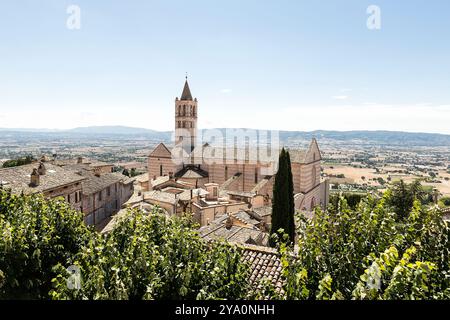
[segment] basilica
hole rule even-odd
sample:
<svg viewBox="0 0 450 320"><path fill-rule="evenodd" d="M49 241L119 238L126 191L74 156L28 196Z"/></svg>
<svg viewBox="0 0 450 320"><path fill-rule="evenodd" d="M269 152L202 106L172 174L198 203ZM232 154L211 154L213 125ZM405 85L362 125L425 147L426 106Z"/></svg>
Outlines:
<svg viewBox="0 0 450 320"><path fill-rule="evenodd" d="M184 211L191 211L201 225L206 225L223 214L241 210L254 209L271 206L272 189L277 168L278 151L275 157L269 158L251 157L251 152L256 147L247 145L217 146L198 142L198 100L192 96L187 78L181 96L175 99L175 144L171 149L162 142L148 155L148 183L145 188L157 204L164 206L164 201L172 197L168 209L174 213ZM321 155L317 140L313 138L307 150L297 150L289 149L293 176L295 205L297 210L311 212L317 206L325 207L328 202L329 185L327 180L321 181Z"/></svg>

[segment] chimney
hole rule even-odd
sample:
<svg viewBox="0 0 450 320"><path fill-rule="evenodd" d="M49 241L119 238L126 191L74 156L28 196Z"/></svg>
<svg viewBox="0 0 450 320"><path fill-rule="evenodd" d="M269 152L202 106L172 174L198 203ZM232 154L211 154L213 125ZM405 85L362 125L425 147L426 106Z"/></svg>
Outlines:
<svg viewBox="0 0 450 320"><path fill-rule="evenodd" d="M227 230L228 228L228 230L232 228L233 224L231 216L227 216L229 217L226 219L225 226Z"/></svg>
<svg viewBox="0 0 450 320"><path fill-rule="evenodd" d="M30 185L31 187L35 187L39 186L39 182L40 178L38 171L38 169L34 168L32 173L31 174L31 178Z"/></svg>
<svg viewBox="0 0 450 320"><path fill-rule="evenodd" d="M39 175L45 175L46 173L46 168L43 162L41 162L38 168L38 170L37 170Z"/></svg>
<svg viewBox="0 0 450 320"><path fill-rule="evenodd" d="M219 190L219 185L215 183L210 183L206 185L205 185L208 192L208 193L206 196L206 200L211 201L217 201L218 199L219 193L218 188Z"/></svg>
<svg viewBox="0 0 450 320"><path fill-rule="evenodd" d="M77 164L82 164L83 160L83 156L82 158L81 156L77 158Z"/></svg>

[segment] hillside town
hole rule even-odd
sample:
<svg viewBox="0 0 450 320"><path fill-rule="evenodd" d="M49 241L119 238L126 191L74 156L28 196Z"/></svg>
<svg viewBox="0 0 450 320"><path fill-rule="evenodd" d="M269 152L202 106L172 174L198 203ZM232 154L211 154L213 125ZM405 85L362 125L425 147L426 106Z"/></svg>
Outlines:
<svg viewBox="0 0 450 320"><path fill-rule="evenodd" d="M58 153L29 156L20 160L3 159L0 171L0 188L10 190L16 194L41 194L48 199L62 199L74 209L83 212L85 224L104 234L111 232L120 221L128 215L130 209L137 209L147 214L159 212L169 217L188 215L195 224L201 238L207 242L224 240L229 243L241 246L244 250L244 259L252 267L250 282L257 287L262 279L269 279L277 292L282 293L281 261L278 253L270 245L273 188L278 166L279 145L269 153L261 152L268 147L244 142L222 145L199 141L197 121L200 112L197 99L192 97L187 78L181 96L175 99L175 142L150 142L151 149L142 145L122 161L110 162L91 159L83 154L93 155L94 148L81 148L76 151L77 157L70 157L71 153L62 156ZM316 208L327 209L331 195L344 192L363 193L384 191L389 184L400 179L410 181L422 177L425 186L433 188L437 199L450 194L447 188L450 176L448 153L442 153L437 157L428 149L412 152L362 146L347 147L344 153L341 148L326 143L326 152L320 151L317 138L313 138L306 144L283 144L291 155L290 168L292 172L295 211L311 219Z"/></svg>
<svg viewBox="0 0 450 320"><path fill-rule="evenodd" d="M117 164L85 158L80 155L75 159L62 159L56 154L50 155L42 154L39 159L30 159L30 163L0 169L0 188L8 189L17 194L42 194L47 198L64 199L74 209L83 212L85 224L94 226L101 234L110 232L121 217L128 214L128 210L137 208L149 214L157 210L171 216L190 215L198 227L200 236L207 241L214 240L224 240L230 243L244 246L247 258L253 269L252 281L256 286L259 280L268 276L277 289L281 291L281 270L280 261L275 251L269 247L269 234L271 226L273 184L276 172L279 149L272 150L271 157L262 157L261 148L251 149L249 145L213 146L207 143L197 143L198 100L193 98L186 78L182 96L175 101L175 142L172 151L163 141L148 153L146 171L142 173L138 157L120 165L123 170L140 170L133 178L117 171ZM292 155L295 208L310 216L317 206L325 209L328 203L329 191L328 181L321 178L321 154L317 140L313 138L306 150L289 149Z"/></svg>
<svg viewBox="0 0 450 320"><path fill-rule="evenodd" d="M149 152L144 174L138 159L120 164L123 169L138 169L141 174L130 177L114 171L118 164L84 158L80 155L75 159L61 159L56 155L44 155L30 164L0 169L0 187L24 194L40 193L49 198L63 197L75 209L84 212L86 224L95 226L99 230L105 232L111 229L119 216L126 213L127 208L140 208L149 212L157 207L168 215L182 215L188 212L200 227L199 232L206 239L225 239L229 242L267 246L271 222L271 201L274 176L276 172L277 156L265 159L259 158L252 159L252 150L235 144L231 147L220 149L207 144L197 144L197 133L198 101L192 97L187 79L181 95L175 103L176 142L172 150L162 142ZM296 209L305 213L311 213L316 206L327 207L329 183L321 178L321 153L317 142L314 138L306 150L291 149ZM189 128L190 140L186 147L183 143L185 128ZM176 160L174 154L181 149L183 158Z"/></svg>

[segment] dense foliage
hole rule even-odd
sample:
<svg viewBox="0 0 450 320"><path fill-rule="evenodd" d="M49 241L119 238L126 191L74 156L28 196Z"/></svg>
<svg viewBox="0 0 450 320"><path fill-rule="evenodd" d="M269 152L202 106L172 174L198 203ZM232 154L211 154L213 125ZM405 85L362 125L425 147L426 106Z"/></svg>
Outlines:
<svg viewBox="0 0 450 320"><path fill-rule="evenodd" d="M276 246L276 237L280 238L283 233L287 234L291 243L293 243L295 238L295 224L294 220L295 210L293 187L293 181L292 177L290 157L289 153L284 148L280 151L278 166L278 170L276 174L273 188L271 224L271 235L270 242L271 246Z"/></svg>
<svg viewBox="0 0 450 320"><path fill-rule="evenodd" d="M240 249L220 242L211 246L200 238L187 218L169 218L158 213L148 215L135 211L119 222L116 228L109 235L103 235L84 225L82 214L71 209L64 200L46 200L37 194L32 196L14 195L0 188L0 299L63 299L67 298L114 299L178 299L243 298L247 293L247 265L241 262ZM69 275L65 267L80 266L82 279L82 290L69 290L66 281Z"/></svg>
<svg viewBox="0 0 450 320"><path fill-rule="evenodd" d="M450 299L450 268L449 263L450 241L450 233L448 225L444 222L438 209L433 207L428 209L422 206L420 201L415 200L407 215L397 222L397 216L390 208L394 191L388 190L381 199L376 199L371 196L361 202L355 210L351 209L344 198L340 199L336 205L331 205L327 213L317 208L314 219L309 220L299 216L298 236L298 253L294 253L288 246L280 245L286 281L285 295L278 298L297 299Z"/></svg>
<svg viewBox="0 0 450 320"><path fill-rule="evenodd" d="M294 249L287 234L279 245L285 283L281 294L275 292L268 282L262 283L263 293L249 285L249 267L242 263L241 249L222 242L207 243L199 237L191 220L186 217L168 217L156 212L148 215L138 211L131 211L118 221L115 229L105 236L84 225L82 214L73 210L62 200L45 200L40 196L14 195L0 188L0 299L26 298L43 299L220 299L262 298L281 299L450 299L450 227L443 220L438 207L426 205L415 196L404 216L397 214L396 197L405 197L396 190L389 190L380 198L368 195L353 210L344 197L332 202L327 211L317 209L313 219L297 216L297 245ZM80 290L70 289L67 284L69 266L76 266L81 272Z"/></svg>
<svg viewBox="0 0 450 320"><path fill-rule="evenodd" d="M83 250L67 262L81 268L82 284L81 290L71 290L67 288L66 281L68 274L63 266L58 267L59 274L54 280L55 288L51 293L53 299L224 299L237 299L244 298L248 291L248 267L241 262L240 249L221 242L216 243L212 246L201 240L192 227L190 219L184 218L170 218L158 213L147 215L134 211L118 222L117 227L107 236L93 236Z"/></svg>
<svg viewBox="0 0 450 320"><path fill-rule="evenodd" d="M450 207L450 197L444 197L439 200L441 205L444 207Z"/></svg>
<svg viewBox="0 0 450 320"><path fill-rule="evenodd" d="M81 250L91 233L84 224L82 214L71 209L64 200L47 201L41 196L26 196L14 195L0 188L0 299L10 298L46 298L51 288L51 280L55 275L52 270L55 265L65 261L74 254Z"/></svg>
<svg viewBox="0 0 450 320"><path fill-rule="evenodd" d="M14 167L18 166L32 163L35 159L30 155L27 156L23 158L8 160L3 163L3 168Z"/></svg>
<svg viewBox="0 0 450 320"><path fill-rule="evenodd" d="M402 180L399 181L392 184L394 185L391 188L391 195L388 199L387 205L392 206L393 210L396 214L396 216L399 220L403 220L407 218L413 205L416 200L423 204L429 204L433 202L433 197L432 190L427 189L422 186L419 180L415 180L415 181L409 184L406 183Z"/></svg>
<svg viewBox="0 0 450 320"><path fill-rule="evenodd" d="M345 192L346 193L336 194L337 193L330 195L329 201L333 206L337 206L339 201L343 197L346 201L349 207L355 210L357 206L358 206L362 199L363 199L367 196L365 193Z"/></svg>

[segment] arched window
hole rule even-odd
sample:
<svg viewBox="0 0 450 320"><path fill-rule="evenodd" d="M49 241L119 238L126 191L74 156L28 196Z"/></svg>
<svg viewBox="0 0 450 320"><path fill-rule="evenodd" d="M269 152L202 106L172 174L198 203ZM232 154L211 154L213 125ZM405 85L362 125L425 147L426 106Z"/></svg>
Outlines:
<svg viewBox="0 0 450 320"><path fill-rule="evenodd" d="M316 161L316 155L317 154L313 153L313 161Z"/></svg>
<svg viewBox="0 0 450 320"><path fill-rule="evenodd" d="M186 107L187 106L183 105L183 116L187 115L186 114Z"/></svg>
<svg viewBox="0 0 450 320"><path fill-rule="evenodd" d="M160 168L160 176L163 176L163 166L161 163Z"/></svg>

